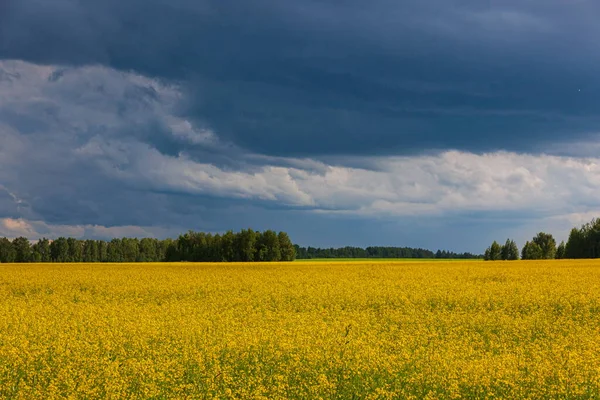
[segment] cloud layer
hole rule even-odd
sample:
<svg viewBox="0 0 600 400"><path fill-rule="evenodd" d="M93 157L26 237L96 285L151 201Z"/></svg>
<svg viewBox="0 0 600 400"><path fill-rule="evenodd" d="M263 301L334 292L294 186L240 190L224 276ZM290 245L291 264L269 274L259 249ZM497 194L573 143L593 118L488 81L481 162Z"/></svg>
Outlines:
<svg viewBox="0 0 600 400"><path fill-rule="evenodd" d="M329 163L319 159L272 157L253 153L221 140L215 133L178 114L184 96L180 87L133 73L125 73L99 66L68 68L36 65L18 61L0 62L0 183L0 214L4 234L55 235L67 233L77 236L107 237L119 233L143 236L168 234L185 227L203 229L203 219L212 214L240 212L246 207L262 210L274 209L291 213L316 214L324 218L345 217L374 219L462 217L479 213L525 213L538 218L570 219L600 209L600 159L539 154L535 155L500 152L477 154L452 150L428 155L337 157ZM218 231L228 226L228 221L218 225L214 220L208 224Z"/></svg>
<svg viewBox="0 0 600 400"><path fill-rule="evenodd" d="M143 75L185 82L186 115L219 133L221 138L256 153L283 156L310 157L335 154L390 155L449 149L480 152L501 150L533 152L543 145L571 140L575 135L583 140L598 132L600 81L595 70L600 60L596 38L600 29L593 18L600 10L600 5L591 1L566 2L557 0L485 2L437 0L433 2L376 0L371 2L304 1L300 3L257 0L244 2L201 0L132 0L124 4L120 1L32 0L7 0L0 15L0 58L16 58L44 64L77 65L98 64L124 71L134 70Z"/></svg>
<svg viewBox="0 0 600 400"><path fill-rule="evenodd" d="M218 231L248 227L288 230L299 243L316 245L375 244L407 245L479 251L493 235L530 236L538 229L567 229L600 211L597 144L600 131L600 80L597 76L599 27L594 18L600 10L597 2L546 0L490 2L458 1L304 1L300 3L259 0L243 2L203 0L146 1L10 0L0 2L0 234L57 235L63 232L96 237L125 233L164 236L185 228Z"/></svg>

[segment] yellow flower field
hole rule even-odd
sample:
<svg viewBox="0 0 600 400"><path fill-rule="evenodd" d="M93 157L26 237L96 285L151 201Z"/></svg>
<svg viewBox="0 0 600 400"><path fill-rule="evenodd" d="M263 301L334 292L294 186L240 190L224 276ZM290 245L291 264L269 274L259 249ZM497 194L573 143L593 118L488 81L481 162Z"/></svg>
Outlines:
<svg viewBox="0 0 600 400"><path fill-rule="evenodd" d="M0 398L33 399L72 398L191 398L294 399L479 398L600 398L600 261L576 261L498 262L400 262L396 261L314 262L263 264L55 264L0 265Z"/></svg>

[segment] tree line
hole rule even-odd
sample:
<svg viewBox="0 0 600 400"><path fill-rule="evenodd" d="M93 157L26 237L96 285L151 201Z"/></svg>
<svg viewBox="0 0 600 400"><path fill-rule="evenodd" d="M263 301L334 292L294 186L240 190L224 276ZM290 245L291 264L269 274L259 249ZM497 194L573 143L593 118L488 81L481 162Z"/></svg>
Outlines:
<svg viewBox="0 0 600 400"><path fill-rule="evenodd" d="M520 252L514 240L508 239L504 245L500 245L498 242L494 241L491 246L487 248L484 254L484 260L488 261L505 260L516 260L520 259L527 260L556 259L560 259L565 257L565 245L563 241L557 248L553 235L543 232L539 232L531 241L527 241Z"/></svg>
<svg viewBox="0 0 600 400"><path fill-rule="evenodd" d="M575 227L570 231L568 239L566 243L564 241L557 245L554 237L550 234L542 232L538 233L531 241L527 241L520 252L521 259L528 260L551 259L573 259L600 258L600 219L594 219L588 223L584 224L579 228ZM486 250L484 256L484 260L514 260L520 258L514 256L515 252L519 253L515 243L511 240L507 240L506 244L502 246L495 241ZM510 258L507 257L506 247L510 244L511 249L510 254Z"/></svg>
<svg viewBox="0 0 600 400"><path fill-rule="evenodd" d="M425 258L430 259L434 258L445 259L470 259L481 258L481 255L476 255L469 253L458 253L442 250L435 252L426 249L405 247L382 247L378 246L363 248L357 247L325 248L303 247L296 245L296 258L301 259L330 258Z"/></svg>
<svg viewBox="0 0 600 400"><path fill-rule="evenodd" d="M61 237L55 240L43 238L32 244L26 237L19 237L11 241L6 238L0 238L0 263L51 262L67 263L72 262L171 262L188 261L192 262L279 261L293 261L296 257L295 248L287 233L268 230L261 232L248 229L236 233L229 231L221 235L190 231L174 239L161 240L150 238L116 238L109 241L97 240L83 240Z"/></svg>

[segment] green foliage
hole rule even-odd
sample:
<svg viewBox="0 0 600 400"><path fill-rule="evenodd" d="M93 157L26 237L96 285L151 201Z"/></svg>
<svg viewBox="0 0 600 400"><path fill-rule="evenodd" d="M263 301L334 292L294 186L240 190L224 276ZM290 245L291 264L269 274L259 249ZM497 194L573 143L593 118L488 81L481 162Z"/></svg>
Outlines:
<svg viewBox="0 0 600 400"><path fill-rule="evenodd" d="M543 233L545 232L540 232L533 238L532 242L536 244L540 247L541 251L541 259L554 259L556 254L556 242L554 238L551 234Z"/></svg>
<svg viewBox="0 0 600 400"><path fill-rule="evenodd" d="M566 250L566 246L564 241L561 241L561 242L557 248L555 258L558 259L563 259L565 258Z"/></svg>
<svg viewBox="0 0 600 400"><path fill-rule="evenodd" d="M526 242L526 243L522 250L522 260L535 260L544 259L544 253L542 248L535 242Z"/></svg>
<svg viewBox="0 0 600 400"><path fill-rule="evenodd" d="M36 243L32 246L32 262L50 262L51 260L50 243L48 239L42 238Z"/></svg>
<svg viewBox="0 0 600 400"><path fill-rule="evenodd" d="M484 254L484 260L489 261L493 261L502 260L503 258L503 247L499 245L496 241L494 241L491 246L487 248Z"/></svg>
<svg viewBox="0 0 600 400"><path fill-rule="evenodd" d="M565 246L565 258L573 259L578 258L600 258L600 219L594 219L590 222L583 225L580 229L574 228L571 231L567 242Z"/></svg>
<svg viewBox="0 0 600 400"><path fill-rule="evenodd" d="M328 259L332 258L355 259L371 259L373 258L394 259L479 259L483 256L469 253L458 253L440 250L435 253L430 250L420 248L400 247L392 247L372 246L365 248L347 246L340 248L326 248L302 247L294 245L297 259Z"/></svg>
<svg viewBox="0 0 600 400"><path fill-rule="evenodd" d="M519 258L519 252L518 248L516 244L513 240L509 239L507 239L506 243L502 246L501 251L501 259L504 260L518 260Z"/></svg>
<svg viewBox="0 0 600 400"><path fill-rule="evenodd" d="M295 260L296 256L296 249L294 246L287 233L283 232L279 232L278 237L279 244L280 248L281 257L281 261L291 261Z"/></svg>
<svg viewBox="0 0 600 400"><path fill-rule="evenodd" d="M24 237L18 237L12 241L12 246L14 250L15 254L14 262L20 263L31 262L32 260L32 254L31 245L28 239Z"/></svg>
<svg viewBox="0 0 600 400"><path fill-rule="evenodd" d="M11 241L6 238L0 238L0 263L11 263L15 261L16 254L11 242Z"/></svg>

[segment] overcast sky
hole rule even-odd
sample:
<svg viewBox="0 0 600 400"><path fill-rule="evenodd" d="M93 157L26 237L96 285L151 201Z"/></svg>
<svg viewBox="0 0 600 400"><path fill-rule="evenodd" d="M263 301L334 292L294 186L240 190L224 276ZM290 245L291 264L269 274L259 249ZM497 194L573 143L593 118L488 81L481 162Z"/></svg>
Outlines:
<svg viewBox="0 0 600 400"><path fill-rule="evenodd" d="M600 2L589 0L345 0L214 0L0 0L0 236L109 238L115 236L174 236L189 229L217 232L244 228L286 230L297 244L314 246L393 245L480 252L493 240L515 239L521 244L542 229L566 240L569 229L600 215L600 23Z"/></svg>

